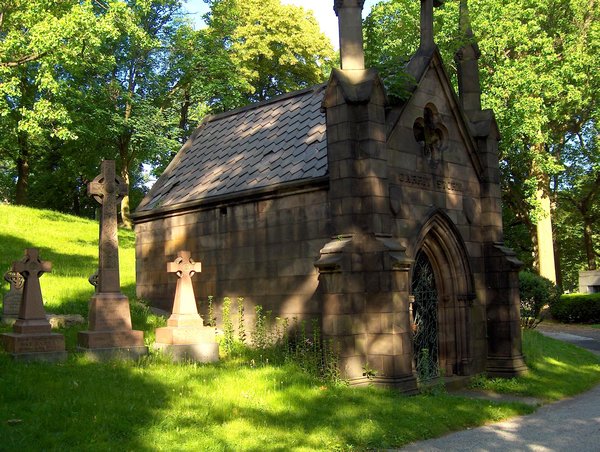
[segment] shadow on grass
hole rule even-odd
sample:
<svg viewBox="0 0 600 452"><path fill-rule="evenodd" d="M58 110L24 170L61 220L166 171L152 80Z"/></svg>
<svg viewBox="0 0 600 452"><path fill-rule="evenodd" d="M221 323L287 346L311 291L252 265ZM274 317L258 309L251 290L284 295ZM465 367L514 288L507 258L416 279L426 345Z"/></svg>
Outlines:
<svg viewBox="0 0 600 452"><path fill-rule="evenodd" d="M144 441L142 432L145 427L160 420L161 409L168 397L168 388L155 379L141 372L134 366L118 363L99 364L87 362L81 358L71 357L67 363L60 365L14 363L0 353L0 434L2 450L151 450Z"/></svg>
<svg viewBox="0 0 600 452"><path fill-rule="evenodd" d="M92 363L73 355L67 363L58 365L14 363L0 353L0 434L3 450L223 450L340 450L396 447L410 442L512 415L528 412L531 408L522 406L500 407L489 402L456 398L448 395L405 397L393 391L370 388L350 388L340 385L326 385L302 372L293 364L254 366L249 363L224 362L213 365L171 364L156 356L137 363Z"/></svg>

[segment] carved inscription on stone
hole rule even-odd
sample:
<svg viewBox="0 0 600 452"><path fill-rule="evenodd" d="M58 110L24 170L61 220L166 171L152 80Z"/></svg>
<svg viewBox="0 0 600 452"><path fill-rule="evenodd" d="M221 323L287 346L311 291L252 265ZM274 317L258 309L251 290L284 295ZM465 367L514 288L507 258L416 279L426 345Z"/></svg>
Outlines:
<svg viewBox="0 0 600 452"><path fill-rule="evenodd" d="M448 178L440 178L430 175L420 174L398 173L394 179L394 182L400 185L410 186L414 187L443 192L461 192L465 191L464 182Z"/></svg>

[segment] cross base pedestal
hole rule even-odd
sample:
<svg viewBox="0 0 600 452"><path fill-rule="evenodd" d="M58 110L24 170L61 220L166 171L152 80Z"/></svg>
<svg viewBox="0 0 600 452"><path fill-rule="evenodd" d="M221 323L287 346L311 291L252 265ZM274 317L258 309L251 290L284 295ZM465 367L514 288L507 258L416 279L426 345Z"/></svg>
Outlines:
<svg viewBox="0 0 600 452"><path fill-rule="evenodd" d="M211 327L174 327L169 326L156 329L156 341L154 347L156 350L160 350L171 356L174 361L190 360L200 362L215 362L219 360L219 349L216 341L215 330Z"/></svg>
<svg viewBox="0 0 600 452"><path fill-rule="evenodd" d="M0 334L0 341L5 350L15 359L22 361L49 361L53 362L66 360L67 356L65 349L65 340L63 335L56 333L26 334L13 333Z"/></svg>
<svg viewBox="0 0 600 452"><path fill-rule="evenodd" d="M166 355L174 362L191 361L205 363L217 362L219 359L219 349L217 343L182 344L174 344L154 343L154 349L162 351Z"/></svg>
<svg viewBox="0 0 600 452"><path fill-rule="evenodd" d="M173 313L167 321L167 327L192 327L198 329L203 328L204 324L203 320L199 314L181 314Z"/></svg>
<svg viewBox="0 0 600 452"><path fill-rule="evenodd" d="M143 331L131 330L111 330L109 331L82 331L78 333L78 349L99 349L122 348L144 347Z"/></svg>
<svg viewBox="0 0 600 452"><path fill-rule="evenodd" d="M26 335L49 334L51 333L51 326L48 320L44 317L43 319L24 319L18 318L15 322L13 326L13 331L16 333Z"/></svg>
<svg viewBox="0 0 600 452"><path fill-rule="evenodd" d="M131 330L132 326L129 302L127 297L120 293L97 293L90 299L89 306L89 330L94 331Z"/></svg>

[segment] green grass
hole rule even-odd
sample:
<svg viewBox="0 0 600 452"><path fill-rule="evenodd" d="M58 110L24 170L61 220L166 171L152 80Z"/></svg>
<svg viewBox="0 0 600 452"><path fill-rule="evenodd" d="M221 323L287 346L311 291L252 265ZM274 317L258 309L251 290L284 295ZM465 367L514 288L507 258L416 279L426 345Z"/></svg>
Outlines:
<svg viewBox="0 0 600 452"><path fill-rule="evenodd" d="M375 388L352 388L340 383L327 383L310 376L293 363L268 362L256 352L236 359L226 359L214 365L172 364L159 355L152 355L136 363L117 362L94 363L73 352L64 364L26 364L12 361L6 354L0 352L0 450L150 450L360 450L399 447L410 442L531 412L534 408L521 404L508 404L462 398L443 393L405 397L394 391ZM87 301L94 291L86 279L96 268L98 223L51 212L0 205L0 270L8 269L10 262L21 258L24 247L40 247L42 259L53 261L54 271L41 279L46 305L49 311L87 314ZM499 391L538 396L551 400L585 389L598 380L598 360L590 354L533 333L527 333L524 340L530 374L507 382L486 381L482 382ZM132 298L134 294L134 238L131 232L121 231L121 275L125 293ZM145 331L147 343L152 342L153 330L162 323L141 304L133 302L132 313L134 327ZM74 350L77 327L64 330L69 350Z"/></svg>
<svg viewBox="0 0 600 452"><path fill-rule="evenodd" d="M11 268L12 262L22 259L26 248L39 248L41 260L52 261L52 272L43 275L40 281L47 312L87 315L87 304L94 291L87 278L97 270L98 260L98 242L99 230L97 222L47 210L41 210L0 204L0 271L2 275ZM132 299L135 295L135 236L132 230L119 230L121 284L123 293ZM0 296L9 290L8 284L2 279L0 286Z"/></svg>
<svg viewBox="0 0 600 452"><path fill-rule="evenodd" d="M76 356L61 365L15 363L0 354L0 449L7 450L112 450L359 450L374 448L391 447L531 411L529 407L472 400L448 395L405 397L393 391L374 388L352 388L342 385L326 385L304 373L292 364L253 367L244 362L226 361L216 365L172 364L161 362L160 358L150 358L138 364L114 363L92 363Z"/></svg>
<svg viewBox="0 0 600 452"><path fill-rule="evenodd" d="M600 383L600 362L594 354L574 345L546 337L536 331L524 330L523 350L529 370L527 374L521 377L510 379L481 379L476 381L476 385L481 388L502 393L510 393L525 396L535 397L547 401L554 401L580 393L592 388L596 384Z"/></svg>

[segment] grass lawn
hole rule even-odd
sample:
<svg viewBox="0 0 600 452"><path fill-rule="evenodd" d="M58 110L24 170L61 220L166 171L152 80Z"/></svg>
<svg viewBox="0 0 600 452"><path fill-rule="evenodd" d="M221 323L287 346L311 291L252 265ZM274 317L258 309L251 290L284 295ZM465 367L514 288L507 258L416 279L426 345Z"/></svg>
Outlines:
<svg viewBox="0 0 600 452"><path fill-rule="evenodd" d="M87 278L97 270L99 229L97 222L47 210L41 210L0 204L0 268L1 276L12 267L12 262L23 258L25 249L33 247L40 249L41 260L52 262L52 272L43 275L40 281L47 312L87 315L87 304L94 291ZM124 294L131 298L135 297L135 236L133 231L121 229L119 233L121 286ZM0 296L8 291L9 287L2 278L0 286Z"/></svg>
<svg viewBox="0 0 600 452"><path fill-rule="evenodd" d="M600 383L600 362L594 354L574 345L546 337L536 331L524 330L523 350L529 370L527 374L519 378L507 379L481 379L474 381L477 387L502 393L510 393L518 395L535 397L549 402L554 401L577 394L592 388L595 384Z"/></svg>
<svg viewBox="0 0 600 452"><path fill-rule="evenodd" d="M15 362L0 351L0 450L16 451L29 450L152 450L360 450L399 447L410 442L531 412L534 408L521 404L508 404L462 398L438 391L435 395L403 396L394 391L375 388L351 388L339 382L324 382L309 375L293 363L265 359L257 352L244 358L226 359L211 365L169 363L159 355L152 355L136 363L117 362L95 363L73 353L64 364L26 364ZM48 311L87 314L87 303L93 291L86 278L96 269L98 223L51 212L0 205L0 270L5 271L11 262L20 258L25 247L40 247L42 259L53 261L53 272L40 279ZM600 379L600 366L596 357L575 347L544 337L534 332L526 332L524 342L530 373L522 378L505 381L478 379L479 385L501 391L535 396L553 400L590 387ZM125 293L134 296L134 263L133 234L121 230L121 275ZM134 303L132 313L134 328L145 330L147 343L151 342L154 328L163 322L138 303ZM68 348L74 350L77 327L60 331L66 334Z"/></svg>

